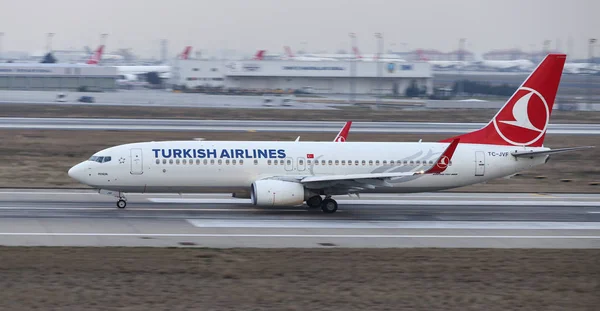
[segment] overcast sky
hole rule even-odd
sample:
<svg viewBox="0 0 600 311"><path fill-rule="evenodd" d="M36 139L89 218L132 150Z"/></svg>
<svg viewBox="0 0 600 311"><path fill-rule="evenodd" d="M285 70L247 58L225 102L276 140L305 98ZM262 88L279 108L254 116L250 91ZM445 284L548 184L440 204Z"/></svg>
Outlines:
<svg viewBox="0 0 600 311"><path fill-rule="evenodd" d="M0 0L0 32L4 32L3 50L39 51L44 49L46 32L54 32L53 49L79 48L99 45L99 33L109 33L107 47L109 51L118 48L132 48L137 55L148 56L159 56L159 39L169 39L169 54L173 55L187 45L214 55L223 48L249 52L261 48L273 53L282 52L282 46L289 45L295 50L305 48L309 51L347 49L349 44L348 33L355 31L361 53L376 52L375 32L383 32L386 49L398 50L420 48L431 48L447 51L457 49L459 37L467 38L467 48L479 52L502 48L541 49L543 40L552 40L552 48L558 44L567 53L569 37L572 41L572 57L587 56L587 38L600 38L600 0L427 0L423 1L373 0L171 0Z"/></svg>

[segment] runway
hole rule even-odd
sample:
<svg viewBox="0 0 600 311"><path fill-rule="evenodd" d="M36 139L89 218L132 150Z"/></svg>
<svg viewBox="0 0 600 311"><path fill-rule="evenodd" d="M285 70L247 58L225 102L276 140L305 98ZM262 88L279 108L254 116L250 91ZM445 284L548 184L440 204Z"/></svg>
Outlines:
<svg viewBox="0 0 600 311"><path fill-rule="evenodd" d="M9 129L41 129L64 130L112 130L135 131L178 131L231 132L292 132L296 133L309 132L326 132L337 133L344 124L340 122L314 121L252 121L230 120L188 120L166 119L108 119L86 118L29 118L5 117L0 119L0 128ZM485 123L436 123L414 122L354 122L351 131L355 133L413 133L459 134L469 132L483 127ZM547 133L554 134L585 135L600 135L600 124L549 124Z"/></svg>
<svg viewBox="0 0 600 311"><path fill-rule="evenodd" d="M167 194L128 195L128 208L120 211L115 206L116 198L100 195L90 190L33 190L5 189L0 192L0 245L49 246L144 246L159 247L172 246L229 248L234 247L466 247L523 248L600 248L600 194L539 194L445 193L362 195L360 199L346 196L336 197L341 209L336 214L323 214L320 210L303 207L259 208L252 206L247 199L232 198L230 194L173 195Z"/></svg>

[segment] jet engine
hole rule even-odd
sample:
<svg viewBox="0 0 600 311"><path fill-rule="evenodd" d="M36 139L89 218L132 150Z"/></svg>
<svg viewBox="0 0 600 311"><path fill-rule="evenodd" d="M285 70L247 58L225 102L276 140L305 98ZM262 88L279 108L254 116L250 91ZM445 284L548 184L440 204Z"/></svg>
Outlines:
<svg viewBox="0 0 600 311"><path fill-rule="evenodd" d="M289 206L302 204L305 200L305 194L307 192L302 184L294 182L275 180L258 180L252 184L250 193L252 202L254 205L267 206Z"/></svg>

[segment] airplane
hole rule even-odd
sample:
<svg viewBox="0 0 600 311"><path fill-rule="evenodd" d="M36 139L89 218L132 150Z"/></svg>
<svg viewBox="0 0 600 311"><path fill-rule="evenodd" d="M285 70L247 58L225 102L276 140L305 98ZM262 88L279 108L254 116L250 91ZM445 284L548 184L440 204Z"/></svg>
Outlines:
<svg viewBox="0 0 600 311"><path fill-rule="evenodd" d="M527 59L505 60L486 60L482 57L476 54L476 60L471 64L482 68L480 69L485 69L499 71L526 71L530 70L535 67L535 64L531 61Z"/></svg>
<svg viewBox="0 0 600 311"><path fill-rule="evenodd" d="M467 67L470 63L466 61L444 61L430 60L426 57L424 55L422 50L418 50L417 53L420 61L424 61L427 62L437 69L458 69Z"/></svg>
<svg viewBox="0 0 600 311"><path fill-rule="evenodd" d="M411 193L436 191L460 187L508 176L546 163L552 154L584 149L592 146L551 149L543 144L566 58L566 54L549 54L532 72L488 124L481 129L435 142L280 142L258 141L170 141L130 143L107 148L94 154L88 159L70 168L67 174L73 179L97 189L99 193L115 195L118 209L127 207L125 193L159 193L248 192L253 205L265 207L307 205L311 208L320 208L325 213L335 213L339 206L332 196L366 193Z"/></svg>
<svg viewBox="0 0 600 311"><path fill-rule="evenodd" d="M305 61L337 61L337 59L328 57L310 56L295 56L292 51L292 50L289 46L285 46L284 48L285 52L285 56L280 59L284 60Z"/></svg>

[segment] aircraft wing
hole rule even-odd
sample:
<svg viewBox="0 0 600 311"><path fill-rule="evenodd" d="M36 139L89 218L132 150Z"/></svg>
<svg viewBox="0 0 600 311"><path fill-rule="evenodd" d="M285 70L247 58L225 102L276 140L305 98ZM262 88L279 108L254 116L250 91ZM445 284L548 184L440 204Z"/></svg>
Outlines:
<svg viewBox="0 0 600 311"><path fill-rule="evenodd" d="M412 176L428 174L439 174L445 171L450 164L451 159L456 149L459 142L459 138L453 140L442 154L430 168L425 171L413 172L371 173L354 174L334 175L309 176L301 178L300 182L310 188L314 188L313 184L317 184L317 187L330 187L334 185L347 184L345 185L356 184L367 184L378 183L381 185L386 185L383 183L386 179L397 178L404 178Z"/></svg>
<svg viewBox="0 0 600 311"><path fill-rule="evenodd" d="M511 155L518 158L519 157L535 157L542 156L559 153L580 150L585 149L594 148L594 146L583 146L579 147L573 147L556 149L539 151L517 151L511 152Z"/></svg>

